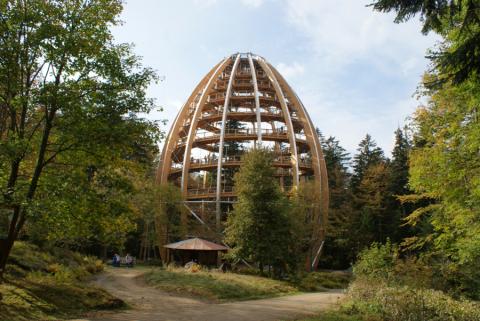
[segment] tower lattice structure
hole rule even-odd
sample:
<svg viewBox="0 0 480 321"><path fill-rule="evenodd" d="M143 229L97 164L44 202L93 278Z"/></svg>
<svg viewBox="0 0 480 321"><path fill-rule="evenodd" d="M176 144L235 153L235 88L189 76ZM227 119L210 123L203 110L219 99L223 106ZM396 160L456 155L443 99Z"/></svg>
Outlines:
<svg viewBox="0 0 480 321"><path fill-rule="evenodd" d="M275 175L282 190L288 193L294 192L302 182L312 181L314 185L316 203L309 218L311 224L310 255L307 264L315 268L324 239L328 208L328 185L326 168L317 132L304 106L297 95L277 70L261 56L248 53L237 53L225 58L210 70L197 85L179 112L172 125L164 145L157 173L157 183L163 184L171 182L180 188L189 208L206 227L203 232L221 229L221 223L236 197L233 181L233 174L241 167L243 153L256 146L269 147L274 153Z"/></svg>

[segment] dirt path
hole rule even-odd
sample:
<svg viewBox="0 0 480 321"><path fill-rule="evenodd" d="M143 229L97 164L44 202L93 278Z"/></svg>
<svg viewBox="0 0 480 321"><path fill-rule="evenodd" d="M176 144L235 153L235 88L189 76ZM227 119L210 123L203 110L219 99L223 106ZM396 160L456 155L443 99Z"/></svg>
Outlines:
<svg viewBox="0 0 480 321"><path fill-rule="evenodd" d="M103 274L96 281L99 286L129 303L133 308L129 310L115 313L107 312L99 314L91 318L72 320L73 321L112 321L116 320L129 321L273 321L293 319L303 316L309 316L334 305L343 294L336 292L302 294L276 298L216 304L189 298L174 296L148 286L138 277L146 271L139 269L118 269Z"/></svg>

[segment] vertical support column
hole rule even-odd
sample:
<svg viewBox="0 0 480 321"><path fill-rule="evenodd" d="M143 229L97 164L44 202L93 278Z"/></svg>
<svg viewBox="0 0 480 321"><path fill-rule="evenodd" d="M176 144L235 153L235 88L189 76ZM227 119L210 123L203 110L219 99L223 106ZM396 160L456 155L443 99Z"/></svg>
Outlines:
<svg viewBox="0 0 480 321"><path fill-rule="evenodd" d="M295 188L298 186L299 182L298 153L297 152L296 140L292 122L286 100L282 90L276 77L266 62L264 62L262 58L258 57L258 61L263 70L266 72L274 86L276 93L280 100L280 103L284 117L285 123L287 127L287 135L289 140L291 152L291 159L293 174L293 184Z"/></svg>
<svg viewBox="0 0 480 321"><path fill-rule="evenodd" d="M218 155L217 175L216 190L216 224L217 232L221 232L221 207L220 203L221 197L221 182L223 150L224 148L225 132L226 122L231 93L232 86L240 59L240 54L237 54L235 61L233 65L228 84L224 103L222 117L222 123L220 135L220 139Z"/></svg>
<svg viewBox="0 0 480 321"><path fill-rule="evenodd" d="M217 78L220 73L224 70L227 64L230 60L230 57L224 59L220 65L216 68L214 72L209 79L208 82L204 88L200 98L195 108L195 111L193 116L191 122L185 147L182 172L181 185L182 192L184 196L187 196L188 188L188 183L190 163L190 158L193 141L197 128L198 120L201 114L202 108L204 104L213 83L213 80Z"/></svg>
<svg viewBox="0 0 480 321"><path fill-rule="evenodd" d="M259 100L259 96L258 85L256 76L256 72L252 56L249 52L248 55L248 59L250 67L254 89L255 106L256 110L257 130L257 145L261 145L262 141L261 124L260 105Z"/></svg>

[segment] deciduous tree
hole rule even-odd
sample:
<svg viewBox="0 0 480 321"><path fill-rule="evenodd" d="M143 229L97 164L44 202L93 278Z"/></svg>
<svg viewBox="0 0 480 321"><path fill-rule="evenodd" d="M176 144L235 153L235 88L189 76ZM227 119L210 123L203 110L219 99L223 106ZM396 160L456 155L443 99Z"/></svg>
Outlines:
<svg viewBox="0 0 480 321"><path fill-rule="evenodd" d="M417 236L417 245L421 244L426 249L430 249L429 253L442 260L443 270L453 274L452 281L458 284L471 295L480 297L480 288L478 270L478 262L480 262L480 199L479 195L480 187L480 118L479 114L480 98L480 84L472 80L459 85L449 85L437 90L427 91L431 98L427 105L418 109L414 115L415 135L415 145L411 154L410 184L417 193L434 198L436 202L413 212L408 219L411 224L416 225L426 220L433 228Z"/></svg>
<svg viewBox="0 0 480 321"><path fill-rule="evenodd" d="M131 53L130 45L118 45L114 43L110 28L117 24L122 5L121 0L47 0L26 1L0 1L0 101L1 113L0 178L2 220L7 223L0 245L0 276L3 271L12 246L28 219L34 215L36 204L44 201L37 192L44 183L43 178L46 171L52 178L56 175L52 165L65 162L75 167L77 157L87 157L91 162L92 168L104 166L115 159L127 157L142 140L156 140L157 130L153 124L137 117L137 113L150 111L153 107L153 102L145 96L145 90L155 76L151 69L142 68L137 57Z"/></svg>

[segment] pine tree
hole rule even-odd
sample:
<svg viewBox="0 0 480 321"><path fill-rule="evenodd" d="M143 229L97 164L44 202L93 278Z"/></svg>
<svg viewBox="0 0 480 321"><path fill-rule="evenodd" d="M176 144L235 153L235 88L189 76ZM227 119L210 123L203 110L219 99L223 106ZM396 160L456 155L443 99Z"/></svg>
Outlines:
<svg viewBox="0 0 480 321"><path fill-rule="evenodd" d="M291 236L291 221L289 215L289 205L288 201L281 191L279 186L274 177L273 154L268 149L256 149L244 155L241 168L235 175L235 187L239 200L233 205L233 210L227 218L226 229L226 240L234 249L229 253L233 258L238 259L242 258L257 263L261 272L266 265L274 267L274 275L285 267L289 259L289 253L293 240Z"/></svg>
<svg viewBox="0 0 480 321"><path fill-rule="evenodd" d="M362 180L364 175L366 171L370 166L379 164L385 160L384 154L381 148L378 147L376 143L368 133L363 140L359 143L359 147L357 149L358 153L354 156L353 161L353 168L354 172L352 176L351 183L351 187L353 192L355 193Z"/></svg>
<svg viewBox="0 0 480 321"><path fill-rule="evenodd" d="M392 153L392 158L390 163L390 167L392 172L392 181L391 192L398 195L402 195L409 192L408 185L408 172L409 168L408 163L408 157L411 146L406 133L406 128L403 132L399 127L395 132L395 144Z"/></svg>
<svg viewBox="0 0 480 321"><path fill-rule="evenodd" d="M350 222L349 231L351 240L352 252L357 253L374 241L381 241L385 239L385 234L386 200L388 176L388 161L384 156L383 152L368 133L365 138L359 143L358 152L354 157L353 164L353 171L350 187L352 195L352 218Z"/></svg>
<svg viewBox="0 0 480 321"><path fill-rule="evenodd" d="M399 242L404 238L410 235L410 228L404 226L404 219L413 209L413 204L403 204L398 198L401 196L413 193L408 189L408 173L409 169L408 160L409 154L411 147L408 137L406 133L406 128L402 131L399 127L395 132L395 144L392 153L392 158L389 165L388 200L388 205L387 205L390 221L388 234L392 241Z"/></svg>
<svg viewBox="0 0 480 321"><path fill-rule="evenodd" d="M329 215L326 240L324 250L320 262L321 266L327 268L343 269L348 267L353 258L353 254L350 250L351 248L350 239L351 241L350 229L352 217L352 209L351 204L352 196L350 192L349 185L350 175L348 171L349 155L336 138L331 135L327 140L320 136L328 175L330 200L329 207Z"/></svg>
<svg viewBox="0 0 480 321"><path fill-rule="evenodd" d="M354 196L355 208L357 212L356 231L356 240L360 250L374 242L385 242L391 230L389 223L391 214L388 210L387 206L390 195L388 188L390 179L389 174L390 174L388 166L386 162L379 162L368 167L364 173L362 180Z"/></svg>
<svg viewBox="0 0 480 321"><path fill-rule="evenodd" d="M348 167L350 159L349 154L340 144L340 142L333 136L328 137L328 139L325 139L317 127L317 134L321 142L322 148L327 170L330 195L330 208L339 208L346 200L346 192L350 176L348 172Z"/></svg>

